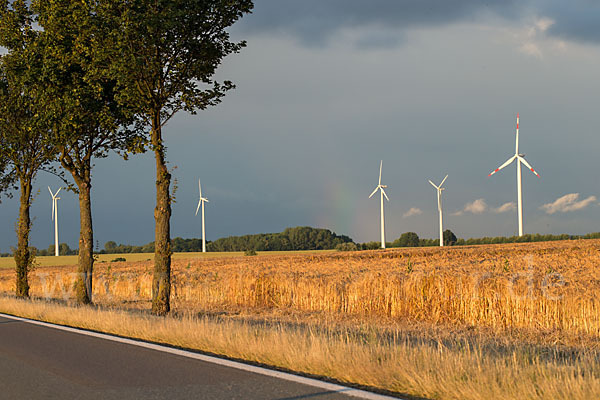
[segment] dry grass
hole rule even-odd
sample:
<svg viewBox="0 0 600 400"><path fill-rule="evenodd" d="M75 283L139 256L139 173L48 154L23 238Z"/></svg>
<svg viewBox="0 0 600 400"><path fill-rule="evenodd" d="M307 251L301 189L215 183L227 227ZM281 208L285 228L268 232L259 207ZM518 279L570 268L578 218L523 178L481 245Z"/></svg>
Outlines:
<svg viewBox="0 0 600 400"><path fill-rule="evenodd" d="M435 340L408 335L401 330L354 329L335 327L326 328L310 325L279 324L236 321L230 319L186 316L180 317L157 318L141 313L130 313L119 310L71 307L43 302L22 301L0 296L0 311L21 316L195 349L331 378L344 382L375 387L395 392L437 399L587 399L600 397L600 363L597 353L563 352L542 348L492 344L471 338Z"/></svg>

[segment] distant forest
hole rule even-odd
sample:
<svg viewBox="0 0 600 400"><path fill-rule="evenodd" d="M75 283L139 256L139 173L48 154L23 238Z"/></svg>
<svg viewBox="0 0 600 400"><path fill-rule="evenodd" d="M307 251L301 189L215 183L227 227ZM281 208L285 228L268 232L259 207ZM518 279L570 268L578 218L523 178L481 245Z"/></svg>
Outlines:
<svg viewBox="0 0 600 400"><path fill-rule="evenodd" d="M373 250L380 248L380 242L355 243L349 236L339 235L329 230L309 227L286 228L282 233L259 234L239 236L233 236L207 242L207 251L212 252L245 251L251 250L260 251L326 250L335 249L342 251ZM459 245L474 245L549 241L584 239L600 239L600 232L583 235L570 235L566 234L556 235L527 234L523 236L470 238L466 239L457 238L450 230L445 230L444 235L444 244L448 246ZM139 246L119 244L113 241L106 242L103 249L96 248L95 254L150 253L154 253L154 242ZM423 239L413 232L406 232L392 242L385 243L388 248L409 247L427 247L439 245L439 239ZM197 238L187 239L177 237L172 240L172 252L201 252L202 246L202 240ZM54 244L45 249L32 248L37 256L50 256L54 254ZM60 255L74 255L78 253L78 249L72 249L65 243L60 243ZM0 257L10 257L13 253L0 253Z"/></svg>

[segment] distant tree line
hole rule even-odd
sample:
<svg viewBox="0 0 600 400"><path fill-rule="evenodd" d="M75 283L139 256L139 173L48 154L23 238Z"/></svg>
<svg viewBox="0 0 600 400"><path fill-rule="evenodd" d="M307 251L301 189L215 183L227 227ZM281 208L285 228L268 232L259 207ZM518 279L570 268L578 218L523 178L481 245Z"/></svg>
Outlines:
<svg viewBox="0 0 600 400"><path fill-rule="evenodd" d="M286 229L280 233L257 234L240 236L233 236L207 242L207 251L214 252L246 251L248 250L263 251L321 250L332 249L343 243L352 243L352 239L344 235L338 235L329 230L309 227L295 227ZM109 241L99 253L104 254L135 253L147 253L154 252L154 241L143 246L134 246L121 244L117 245L115 241ZM198 238L185 239L179 237L172 239L172 252L202 252L202 240Z"/></svg>
<svg viewBox="0 0 600 400"><path fill-rule="evenodd" d="M451 230L445 230L443 234L444 246L463 245L483 245L488 244L519 243L566 240L591 239L600 239L600 232L586 234L584 235L574 235L562 234L558 235L526 234L522 236L469 238L467 239L457 238ZM439 246L439 238L431 239L422 239L414 232L407 232L402 234L399 238L390 243L386 243L386 247L392 248L403 247L422 247ZM381 242L368 242L356 245L358 250L372 250L380 248Z"/></svg>
<svg viewBox="0 0 600 400"><path fill-rule="evenodd" d="M288 228L280 233L275 233L234 236L219 239L213 242L207 242L207 250L211 252L244 251L252 250L259 251L327 250L332 249L343 251L376 250L380 248L381 243L377 241L362 243L356 243L349 237L345 235L338 235L330 230L307 227ZM467 239L457 238L451 230L445 230L443 236L445 246L464 245L476 245L551 241L587 239L600 239L600 232L578 235L570 235L566 234L556 235L527 234L523 236L471 238ZM433 247L439 245L439 238L429 239L421 238L414 232L406 232L392 242L385 243L387 248L415 247ZM98 254L154 253L154 242L139 246L124 244L118 244L113 241L107 241L102 249L94 252ZM202 248L202 240L198 238L185 239L177 236L172 241L173 252L200 252ZM37 249L31 246L29 251L38 256L54 256L54 245L50 245L47 249ZM65 243L61 243L59 247L61 255L78 255L78 249L72 249ZM11 257L14 253L0 253L0 257Z"/></svg>

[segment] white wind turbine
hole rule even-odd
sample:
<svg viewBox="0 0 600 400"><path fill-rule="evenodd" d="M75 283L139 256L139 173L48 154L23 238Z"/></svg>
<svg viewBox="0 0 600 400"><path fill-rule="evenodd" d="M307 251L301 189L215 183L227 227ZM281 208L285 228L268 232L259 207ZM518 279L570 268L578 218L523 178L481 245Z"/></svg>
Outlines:
<svg viewBox="0 0 600 400"><path fill-rule="evenodd" d="M438 208L439 214L439 228L440 246L443 246L443 222L442 203L441 199L442 191L446 189L442 187L444 183L448 176L447 174L446 176L439 185L440 186L436 186L430 179L429 182L437 191Z"/></svg>
<svg viewBox="0 0 600 400"><path fill-rule="evenodd" d="M380 193L381 197L381 248L384 249L386 248L385 235L384 206L384 196L389 201L388 197L383 188L387 188L387 185L381 185L382 165L382 160L380 166L379 181L378 185L368 198L370 198L379 190L382 192Z"/></svg>
<svg viewBox="0 0 600 400"><path fill-rule="evenodd" d="M525 159L523 154L519 154L519 114L517 114L516 136L516 140L515 155L507 160L507 161L498 168L490 173L488 176L491 176L497 172L510 164L515 160L517 160L517 182L518 204L518 216L519 232L519 236L523 236L523 223L522 200L522 190L521 167L521 163L523 164L533 172L539 178L540 176L531 166Z"/></svg>
<svg viewBox="0 0 600 400"><path fill-rule="evenodd" d="M54 228L55 232L55 256L59 256L59 250L58 225L58 211L57 200L61 199L59 198L61 197L57 197L58 194L62 188L60 188L53 194L49 186L48 189L52 197L52 220L54 220L55 224Z"/></svg>
<svg viewBox="0 0 600 400"><path fill-rule="evenodd" d="M202 252L204 253L206 252L205 225L205 219L204 204L205 202L209 202L207 198L202 197L202 194L200 180L199 178L199 201L195 215L197 215L200 208L201 206L202 210L202 243Z"/></svg>

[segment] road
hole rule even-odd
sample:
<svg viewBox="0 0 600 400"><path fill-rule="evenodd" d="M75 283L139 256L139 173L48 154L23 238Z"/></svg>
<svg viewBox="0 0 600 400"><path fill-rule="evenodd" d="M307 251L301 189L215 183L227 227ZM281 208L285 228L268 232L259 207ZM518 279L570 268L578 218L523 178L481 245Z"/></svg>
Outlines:
<svg viewBox="0 0 600 400"><path fill-rule="evenodd" d="M0 399L207 399L215 400L224 399L280 399L349 400L358 396L364 398L386 398L351 389L324 384L320 387L303 383L304 378L293 382L294 376L282 379L251 371L254 367L249 371L170 353L167 347L163 352L158 345L150 348L62 330L7 318L0 316Z"/></svg>

